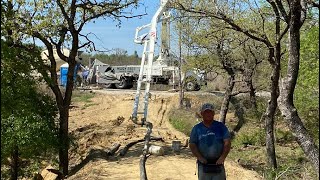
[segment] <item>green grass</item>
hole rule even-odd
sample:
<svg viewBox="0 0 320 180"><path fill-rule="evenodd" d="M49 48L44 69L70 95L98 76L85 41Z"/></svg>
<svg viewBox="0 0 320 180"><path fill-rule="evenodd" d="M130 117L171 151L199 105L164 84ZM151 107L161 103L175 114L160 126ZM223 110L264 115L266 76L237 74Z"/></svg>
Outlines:
<svg viewBox="0 0 320 180"><path fill-rule="evenodd" d="M261 128L255 128L254 130L248 133L238 133L236 138L234 139L233 143L238 146L250 145L257 146L261 146L265 145L265 133L263 129ZM244 128L246 128L245 126Z"/></svg>
<svg viewBox="0 0 320 180"><path fill-rule="evenodd" d="M192 127L196 124L196 121L189 117L193 117L195 116L193 112L186 110L184 110L180 109L182 110L172 111L171 111L169 116L170 116L169 120L171 124L172 124L174 128L188 136L190 135Z"/></svg>
<svg viewBox="0 0 320 180"><path fill-rule="evenodd" d="M95 95L92 93L82 92L78 91L74 91L72 97L72 102L81 102L88 103L92 102L91 97L92 99Z"/></svg>

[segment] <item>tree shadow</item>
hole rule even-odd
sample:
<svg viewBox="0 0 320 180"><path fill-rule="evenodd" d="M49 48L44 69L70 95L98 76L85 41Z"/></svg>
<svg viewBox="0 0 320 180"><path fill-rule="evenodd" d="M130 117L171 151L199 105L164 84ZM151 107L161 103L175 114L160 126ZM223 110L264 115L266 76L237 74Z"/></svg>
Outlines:
<svg viewBox="0 0 320 180"><path fill-rule="evenodd" d="M173 151L170 143L162 142L155 142L157 143L152 142L149 144L161 146L164 150L164 155L162 155L163 157L174 156L181 156L184 158L193 158L193 154L192 153L189 149L188 147L181 147L179 152L177 152ZM142 151L144 146L144 143L138 143L129 149L127 153L123 156L119 156L117 157L124 158L135 157L139 157L142 155ZM153 156L158 156L156 155L150 155ZM119 159L114 159L117 160Z"/></svg>
<svg viewBox="0 0 320 180"><path fill-rule="evenodd" d="M70 173L69 171L68 177L69 177L75 174L80 170L87 164L91 161L98 159L101 159L108 160L109 155L108 152L101 149L92 149L88 152L90 153L78 164L71 168Z"/></svg>
<svg viewBox="0 0 320 180"><path fill-rule="evenodd" d="M265 163L260 163L256 164L252 163L248 163L246 164L240 164L240 166L246 169L253 170L258 172L259 171L263 171L265 166Z"/></svg>
<svg viewBox="0 0 320 180"><path fill-rule="evenodd" d="M129 149L125 155L121 156L120 156L119 152L121 151L121 147L114 155L109 155L109 151L101 149L91 149L86 157L78 164L72 167L69 173L68 177L73 176L91 161L102 159L111 162L127 159L131 157L136 158L140 158L144 146L144 142L141 142L136 144ZM181 147L179 152L175 152L173 151L171 145L168 143L162 142L152 143L152 142L149 144L156 144L164 148L164 155L161 157L179 156L183 158L189 159L194 157L188 147ZM150 155L153 157L157 157L157 155ZM130 162L128 161L128 163L132 163Z"/></svg>

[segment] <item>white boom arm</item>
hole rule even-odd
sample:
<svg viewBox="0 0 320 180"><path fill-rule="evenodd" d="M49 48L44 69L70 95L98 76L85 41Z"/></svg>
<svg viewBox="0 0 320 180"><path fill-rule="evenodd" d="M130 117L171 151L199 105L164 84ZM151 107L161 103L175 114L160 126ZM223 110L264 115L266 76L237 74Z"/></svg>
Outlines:
<svg viewBox="0 0 320 180"><path fill-rule="evenodd" d="M161 0L161 2L160 6L154 15L151 21L151 23L140 27L136 28L135 38L134 42L138 43L139 44L145 44L144 51L142 57L141 67L140 70L138 82L133 111L132 118L136 120L137 118L139 102L140 92L141 82L143 81L143 77L144 65L145 58L147 58L147 65L146 63L147 68L146 83L144 98L144 118L142 119L146 120L147 116L148 103L150 86L152 70L153 59L154 57L155 45L157 34L157 24L160 20L160 17L163 16L164 11L166 11L166 7L169 0ZM144 29L150 27L149 33L145 34L142 35L138 37L139 32ZM169 17L164 17L167 18Z"/></svg>
<svg viewBox="0 0 320 180"><path fill-rule="evenodd" d="M145 40L150 40L150 36L154 34L151 34L152 31L153 33L152 29L154 29L156 33L156 29L157 23L161 22L161 21L170 17L170 14L162 19L159 18L162 16L163 16L163 12L166 10L166 6L169 0L161 0L161 4L159 8L153 17L150 24L147 24L136 28L136 30L134 42L138 44L143 44ZM139 36L139 32L144 29L148 28L151 27L149 33L146 33Z"/></svg>
<svg viewBox="0 0 320 180"><path fill-rule="evenodd" d="M162 0L159 8L156 12L152 19L151 23L137 28L135 36L135 42L140 44L144 44L144 50L142 56L141 64L138 81L134 104L133 111L131 118L134 123L141 125L146 125L147 131L145 138L145 142L142 155L140 159L140 180L147 180L146 170L145 167L145 163L147 159L147 155L149 151L149 144L151 137L152 130L153 126L152 123L147 120L148 106L149 95L151 79L153 61L154 55L155 43L157 35L157 24L164 11L166 10L166 6L169 0ZM143 111L138 112L138 109L140 100L140 96L141 86L142 82L145 82L145 88L143 104ZM150 27L150 32L139 37L138 36L139 31L146 28ZM147 71L146 78L144 81L143 76L144 66L147 66ZM143 114L142 122L138 124L138 114ZM147 59L147 63L145 64L146 59Z"/></svg>

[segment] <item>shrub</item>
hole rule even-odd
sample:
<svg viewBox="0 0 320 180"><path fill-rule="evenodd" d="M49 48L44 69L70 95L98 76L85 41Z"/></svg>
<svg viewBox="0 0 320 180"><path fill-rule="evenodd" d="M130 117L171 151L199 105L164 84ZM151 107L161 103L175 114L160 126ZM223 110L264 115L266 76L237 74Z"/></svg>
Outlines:
<svg viewBox="0 0 320 180"><path fill-rule="evenodd" d="M249 131L243 132L243 131L236 136L235 141L234 143L238 145L253 145L260 146L265 145L265 133L263 129L257 129L259 130Z"/></svg>

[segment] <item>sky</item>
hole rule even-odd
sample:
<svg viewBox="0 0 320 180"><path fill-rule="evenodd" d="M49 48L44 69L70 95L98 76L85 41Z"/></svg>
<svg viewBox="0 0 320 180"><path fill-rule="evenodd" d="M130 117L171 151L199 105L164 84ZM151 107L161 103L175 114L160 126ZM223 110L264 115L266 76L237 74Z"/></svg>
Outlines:
<svg viewBox="0 0 320 180"><path fill-rule="evenodd" d="M148 13L140 18L121 19L121 26L119 27L117 26L118 22L114 22L113 20L109 19L103 20L105 19L100 19L95 21L95 23L91 22L84 26L82 33L84 34L89 33L94 33L97 37L93 35L89 36L91 40L95 43L96 49L103 50L103 51L112 49L119 48L127 50L129 55L130 55L137 51L139 56L141 56L143 49L143 45L135 44L134 41L135 31L137 27L150 23L153 16L159 7L160 1L158 0L143 0L144 6L138 8L133 10L134 14L143 14Z"/></svg>

